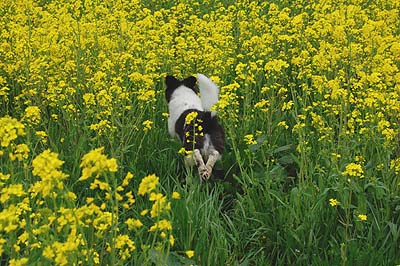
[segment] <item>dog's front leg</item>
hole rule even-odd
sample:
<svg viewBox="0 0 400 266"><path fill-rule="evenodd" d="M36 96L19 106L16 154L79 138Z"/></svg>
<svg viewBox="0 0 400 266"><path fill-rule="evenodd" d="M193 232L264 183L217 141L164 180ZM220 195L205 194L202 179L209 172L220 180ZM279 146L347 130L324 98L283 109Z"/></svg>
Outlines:
<svg viewBox="0 0 400 266"><path fill-rule="evenodd" d="M209 176L210 178L214 166L217 160L221 159L219 158L221 157L219 152L218 151L213 149L210 153L205 168L206 166L206 173L201 177L204 179L209 179Z"/></svg>
<svg viewBox="0 0 400 266"><path fill-rule="evenodd" d="M199 175L201 179L206 180L209 178L208 171L208 170L203 160L203 158L201 154L199 149L195 149L194 152L194 157L196 165L198 168Z"/></svg>
<svg viewBox="0 0 400 266"><path fill-rule="evenodd" d="M207 180L209 177L207 168L204 162L199 149L194 149L193 153L186 156L185 159L186 165L191 166L193 166L194 163L198 169L199 174L200 176L203 180Z"/></svg>

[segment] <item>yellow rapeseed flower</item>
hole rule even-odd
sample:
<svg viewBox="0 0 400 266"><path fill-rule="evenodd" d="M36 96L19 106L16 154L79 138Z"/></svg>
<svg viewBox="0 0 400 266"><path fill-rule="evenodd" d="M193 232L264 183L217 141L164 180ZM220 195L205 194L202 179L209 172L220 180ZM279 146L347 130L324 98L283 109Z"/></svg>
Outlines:
<svg viewBox="0 0 400 266"><path fill-rule="evenodd" d="M47 137L47 133L44 131L36 131L35 135L41 138L43 138Z"/></svg>
<svg viewBox="0 0 400 266"><path fill-rule="evenodd" d="M152 127L153 123L154 122L150 120L146 120L142 123L143 127L143 131L146 132L148 132Z"/></svg>
<svg viewBox="0 0 400 266"><path fill-rule="evenodd" d="M165 219L162 219L154 224L154 225L150 227L149 232L153 232L157 230L162 231L170 231L172 230L172 226L171 222Z"/></svg>
<svg viewBox="0 0 400 266"><path fill-rule="evenodd" d="M359 214L357 217L362 221L366 221L367 219L367 215L363 214Z"/></svg>
<svg viewBox="0 0 400 266"><path fill-rule="evenodd" d="M178 153L181 154L185 154L186 150L183 146L182 148L179 149Z"/></svg>
<svg viewBox="0 0 400 266"><path fill-rule="evenodd" d="M167 201L166 196L164 196L160 193L158 193L155 197L151 197L151 195L149 201L154 201L154 202L150 211L150 214L151 218L157 217L158 216L166 211L169 211L171 208L171 203ZM153 196L156 193L152 193Z"/></svg>
<svg viewBox="0 0 400 266"><path fill-rule="evenodd" d="M136 248L133 239L132 241L128 235L118 235L114 240L114 247L119 250L119 255L120 255L122 260L125 260L130 257L132 253Z"/></svg>
<svg viewBox="0 0 400 266"><path fill-rule="evenodd" d="M268 109L269 101L265 99L261 99L259 102L255 103L254 108L256 108L257 110L257 108L264 112L268 112Z"/></svg>
<svg viewBox="0 0 400 266"><path fill-rule="evenodd" d="M248 134L244 136L245 143L248 145L253 145L258 143L256 142L258 141L254 140L254 135L252 134Z"/></svg>
<svg viewBox="0 0 400 266"><path fill-rule="evenodd" d="M32 172L35 175L40 177L41 181L37 182L31 187L31 191L35 193L41 192L43 196L47 196L51 193L53 188L61 189L63 186L63 182L68 176L59 169L64 163L62 160L58 159L58 154L50 151L51 150L45 150L45 151L35 157L35 158L32 162L33 169Z"/></svg>
<svg viewBox="0 0 400 266"><path fill-rule="evenodd" d="M179 154L186 155L191 155L193 152L193 150L187 150L183 147L179 149L178 152Z"/></svg>
<svg viewBox="0 0 400 266"><path fill-rule="evenodd" d="M15 150L11 153L9 153L9 157L11 161L18 160L18 161L22 161L23 159L27 159L29 154L29 147L24 143L22 144L18 144L15 148Z"/></svg>
<svg viewBox="0 0 400 266"><path fill-rule="evenodd" d="M330 199L329 200L329 204L333 207L337 206L341 203L336 199L332 198Z"/></svg>
<svg viewBox="0 0 400 266"><path fill-rule="evenodd" d="M279 59L275 59L271 61L270 61L265 64L264 69L265 71L274 72L278 72L283 71L281 70L289 67L289 64L283 60Z"/></svg>
<svg viewBox="0 0 400 266"><path fill-rule="evenodd" d="M113 214L109 212L103 211L105 212L99 212L97 217L93 220L93 224L94 228L100 231L104 231L110 228L113 222L113 220L115 217L113 218Z"/></svg>
<svg viewBox="0 0 400 266"><path fill-rule="evenodd" d="M154 174L152 174L147 176L142 179L140 185L139 183L138 193L139 195L143 195L148 194L154 190L157 186L159 181L159 178Z"/></svg>
<svg viewBox="0 0 400 266"><path fill-rule="evenodd" d="M131 179L135 177L134 176L131 172L128 172L125 177L122 183L123 188L124 187L128 186Z"/></svg>
<svg viewBox="0 0 400 266"><path fill-rule="evenodd" d="M284 102L281 109L283 111L290 110L294 104L295 103L291 100L287 102Z"/></svg>
<svg viewBox="0 0 400 266"><path fill-rule="evenodd" d="M169 242L171 246L174 246L175 240L174 236L171 234L169 237Z"/></svg>
<svg viewBox="0 0 400 266"><path fill-rule="evenodd" d="M5 117L0 118L0 146L3 147L8 147L12 141L14 141L19 136L25 136L24 125L16 119L8 116L7 116Z"/></svg>
<svg viewBox="0 0 400 266"><path fill-rule="evenodd" d="M0 180L1 180L5 181L9 179L11 175L9 174L4 174L0 172Z"/></svg>
<svg viewBox="0 0 400 266"><path fill-rule="evenodd" d="M87 179L94 175L98 176L104 172L115 172L118 170L118 166L117 162L115 158L108 159L108 157L103 154L104 146L93 150L83 156L80 166L82 169L82 174L79 180L82 181Z"/></svg>
<svg viewBox="0 0 400 266"><path fill-rule="evenodd" d="M142 227L143 225L143 223L138 219L136 219L130 218L126 220L125 223L128 227L129 230L137 229Z"/></svg>
<svg viewBox="0 0 400 266"><path fill-rule="evenodd" d="M179 194L180 193L175 191L173 192L171 197L173 198L171 199L180 199L181 197L181 195Z"/></svg>
<svg viewBox="0 0 400 266"><path fill-rule="evenodd" d="M137 96L138 100L145 102L150 102L155 101L155 97L156 93L155 90L149 89L141 89L137 92Z"/></svg>
<svg viewBox="0 0 400 266"><path fill-rule="evenodd" d="M8 87L4 86L0 86L0 97L6 96L8 95L8 91L10 90Z"/></svg>
<svg viewBox="0 0 400 266"><path fill-rule="evenodd" d="M12 197L21 197L26 195L26 191L24 190L23 185L19 183L14 183L16 184L11 184L7 187L3 187L0 191L1 191L0 197L0 201L3 205L4 204Z"/></svg>
<svg viewBox="0 0 400 266"><path fill-rule="evenodd" d="M41 115L40 108L37 106L30 106L25 109L25 111L24 120L31 124L35 125L39 124L41 119Z"/></svg>
<svg viewBox="0 0 400 266"><path fill-rule="evenodd" d="M193 120L194 121L197 118L198 114L198 112L194 111L186 115L185 120L185 124L191 124Z"/></svg>
<svg viewBox="0 0 400 266"><path fill-rule="evenodd" d="M95 99L95 95L92 93L85 93L83 96L84 101L86 106L95 105L96 103Z"/></svg>
<svg viewBox="0 0 400 266"><path fill-rule="evenodd" d="M396 158L392 160L391 159L390 165L390 169L393 169L396 175L400 174L400 157Z"/></svg>
<svg viewBox="0 0 400 266"><path fill-rule="evenodd" d="M342 175L345 176L355 177L364 178L364 172L361 165L360 164L352 163L351 163L346 166L345 171L342 172Z"/></svg>
<svg viewBox="0 0 400 266"><path fill-rule="evenodd" d="M192 258L194 255L195 254L193 250L189 250L185 251L185 253L188 258Z"/></svg>
<svg viewBox="0 0 400 266"><path fill-rule="evenodd" d="M29 259L27 258L21 258L19 259L10 259L9 264L9 266L24 266L28 265L28 263Z"/></svg>
<svg viewBox="0 0 400 266"><path fill-rule="evenodd" d="M286 129L290 128L289 127L286 123L286 121L280 121L277 125Z"/></svg>

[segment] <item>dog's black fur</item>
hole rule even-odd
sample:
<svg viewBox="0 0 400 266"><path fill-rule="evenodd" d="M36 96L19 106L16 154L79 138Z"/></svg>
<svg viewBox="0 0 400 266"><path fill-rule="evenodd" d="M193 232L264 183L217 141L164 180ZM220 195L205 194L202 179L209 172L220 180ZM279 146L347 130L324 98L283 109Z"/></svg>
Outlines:
<svg viewBox="0 0 400 266"><path fill-rule="evenodd" d="M219 124L217 116L211 117L211 112L206 111L206 112L193 109L187 109L179 118L175 126L175 129L180 139L183 143L184 148L187 150L197 149L202 150L204 145L204 138L207 133L210 137L210 141L214 148L215 148L221 155L224 149L225 136L224 132L223 127ZM185 125L185 119L187 115L192 112L196 112L198 114L196 118L191 124ZM200 125L202 128L203 135L198 134L193 138L193 133L197 133L195 127ZM186 134L190 134L187 139Z"/></svg>

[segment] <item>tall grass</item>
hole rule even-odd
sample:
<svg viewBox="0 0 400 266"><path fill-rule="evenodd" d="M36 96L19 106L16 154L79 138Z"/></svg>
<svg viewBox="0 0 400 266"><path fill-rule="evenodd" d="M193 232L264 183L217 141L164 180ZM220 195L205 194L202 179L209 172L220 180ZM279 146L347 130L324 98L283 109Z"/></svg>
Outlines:
<svg viewBox="0 0 400 266"><path fill-rule="evenodd" d="M0 3L0 250L2 265L325 265L400 265L400 186L400 87L399 2L395 1L376 2L354 1L223 1L215 3L191 1L4 1ZM208 182L201 182L195 171L184 167L179 142L168 137L164 77L169 73L181 78L201 72L211 77L221 88L220 100L215 106L226 133L227 141L222 160L217 163L214 177Z"/></svg>

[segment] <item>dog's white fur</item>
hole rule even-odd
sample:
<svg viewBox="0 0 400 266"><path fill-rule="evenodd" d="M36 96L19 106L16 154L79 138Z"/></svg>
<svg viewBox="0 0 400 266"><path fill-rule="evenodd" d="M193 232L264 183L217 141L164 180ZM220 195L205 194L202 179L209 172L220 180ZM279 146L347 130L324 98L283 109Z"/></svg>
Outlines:
<svg viewBox="0 0 400 266"><path fill-rule="evenodd" d="M189 109L195 109L201 111L211 111L212 106L218 101L219 95L219 89L216 84L204 75L202 74L197 74L197 80L199 85L200 97L191 89L183 85L176 88L172 94L168 105L169 109L168 127L169 133L172 137L178 137L175 129L175 125L178 119L183 112ZM212 170L217 160L219 160L221 156L219 152L215 149L210 141L210 135L205 134L205 140L203 148L201 150L195 149L192 154L185 157L185 163L188 165L196 164L198 168L199 174L202 179L206 180L211 176ZM215 110L211 112L211 116L215 116L217 113ZM208 161L204 163L202 155Z"/></svg>
<svg viewBox="0 0 400 266"><path fill-rule="evenodd" d="M169 132L172 137L177 137L177 133L175 131L175 126L176 122L180 116L183 112L189 109L196 109L200 111L204 111L201 99L199 98L193 90L183 85L182 85L175 89L171 97L169 104L169 111L168 126Z"/></svg>
<svg viewBox="0 0 400 266"><path fill-rule="evenodd" d="M216 84L204 75L202 74L197 74L197 80L199 84L200 95L201 101L203 107L205 111L210 111L213 105L218 101L219 95L219 89ZM212 111L211 116L215 116L217 113L216 111Z"/></svg>

